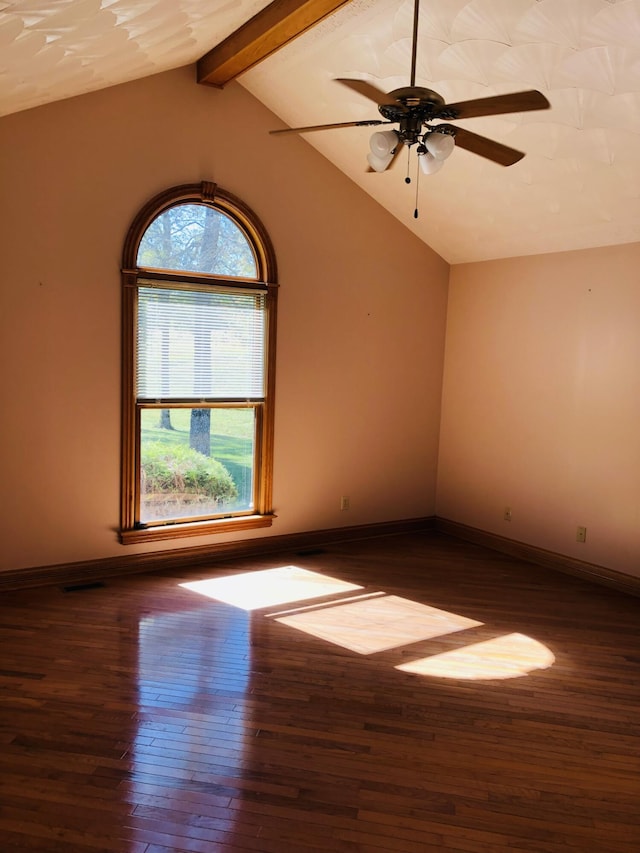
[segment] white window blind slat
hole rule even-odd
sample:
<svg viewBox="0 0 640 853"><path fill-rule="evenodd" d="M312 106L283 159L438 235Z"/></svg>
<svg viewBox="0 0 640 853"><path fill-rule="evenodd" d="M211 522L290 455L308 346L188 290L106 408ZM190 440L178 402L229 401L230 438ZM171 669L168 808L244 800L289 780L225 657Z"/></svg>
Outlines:
<svg viewBox="0 0 640 853"><path fill-rule="evenodd" d="M169 401L173 399L199 400L264 399L265 388L266 298L263 292L196 291L188 291L168 288L140 287L138 307L137 398Z"/></svg>

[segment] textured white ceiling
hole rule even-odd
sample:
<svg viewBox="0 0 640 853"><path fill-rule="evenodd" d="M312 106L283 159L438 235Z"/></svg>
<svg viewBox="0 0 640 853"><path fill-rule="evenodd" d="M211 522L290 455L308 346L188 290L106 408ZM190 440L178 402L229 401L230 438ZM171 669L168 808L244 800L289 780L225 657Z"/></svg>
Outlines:
<svg viewBox="0 0 640 853"><path fill-rule="evenodd" d="M523 161L506 169L458 148L439 173L415 182L415 155L411 157L412 184L404 184L408 161L403 155L393 169L383 174L365 173L370 128L351 128L307 134L307 140L451 263L640 241L640 0L422 0L416 84L437 90L448 102L536 88L551 100L551 111L466 120L459 124L528 153ZM0 115L192 62L268 3L250 0L0 0ZM335 77L360 77L387 91L409 83L413 0L356 0L245 75L239 81L287 123L294 126L380 117L374 103L332 81ZM299 143L296 137L279 137L283 149ZM417 187L420 219L413 220Z"/></svg>
<svg viewBox="0 0 640 853"><path fill-rule="evenodd" d="M0 0L0 116L192 63L267 5L271 0L12 0Z"/></svg>
<svg viewBox="0 0 640 853"><path fill-rule="evenodd" d="M416 158L412 157L412 185L404 183L408 163L403 153L393 169L383 174L365 173L370 128L350 128L307 134L305 138L451 263L640 241L640 0L422 0L416 83L436 90L449 102L536 88L550 99L552 110L461 121L460 125L528 153L517 165L504 168L458 148L437 174L419 179L419 220L414 221ZM387 92L409 83L413 0L356 0L241 79L243 83L290 126L378 118L376 105L332 81L336 77L361 77ZM280 137L285 146L291 137Z"/></svg>

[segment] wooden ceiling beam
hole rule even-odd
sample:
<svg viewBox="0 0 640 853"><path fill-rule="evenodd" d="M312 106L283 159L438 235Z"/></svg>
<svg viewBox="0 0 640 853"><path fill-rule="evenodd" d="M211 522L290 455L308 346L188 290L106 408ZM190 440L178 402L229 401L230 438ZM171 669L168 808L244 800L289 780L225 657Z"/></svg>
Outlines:
<svg viewBox="0 0 640 853"><path fill-rule="evenodd" d="M197 63L197 82L221 88L242 73L255 65L344 5L351 0L274 0L270 4L203 56Z"/></svg>

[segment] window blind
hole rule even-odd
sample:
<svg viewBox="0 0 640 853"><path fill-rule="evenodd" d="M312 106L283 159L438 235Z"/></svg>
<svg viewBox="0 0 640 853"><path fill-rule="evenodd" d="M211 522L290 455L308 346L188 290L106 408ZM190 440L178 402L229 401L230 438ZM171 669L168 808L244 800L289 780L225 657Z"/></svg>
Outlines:
<svg viewBox="0 0 640 853"><path fill-rule="evenodd" d="M265 399L266 294L259 291L189 291L168 288L140 287L138 306L137 365L137 400L169 401L173 399L221 401L233 399L252 400Z"/></svg>

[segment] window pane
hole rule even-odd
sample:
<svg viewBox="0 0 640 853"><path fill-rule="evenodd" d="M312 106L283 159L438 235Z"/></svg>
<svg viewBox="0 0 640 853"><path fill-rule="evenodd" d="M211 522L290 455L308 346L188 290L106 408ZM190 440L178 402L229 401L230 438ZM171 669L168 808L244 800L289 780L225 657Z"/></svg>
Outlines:
<svg viewBox="0 0 640 853"><path fill-rule="evenodd" d="M195 519L252 510L256 421L254 408L229 408L196 409L175 408L161 409L141 409L141 424L140 521L144 523L191 517Z"/></svg>
<svg viewBox="0 0 640 853"><path fill-rule="evenodd" d="M233 277L257 279L258 273L253 250L243 231L226 215L204 204L191 203L172 206L156 218L146 230L139 245L137 261L139 267L204 273Z"/></svg>
<svg viewBox="0 0 640 853"><path fill-rule="evenodd" d="M148 400L186 399L209 400L254 400L264 398L266 301L263 293L208 291L189 291L147 287L139 289L137 398Z"/></svg>

